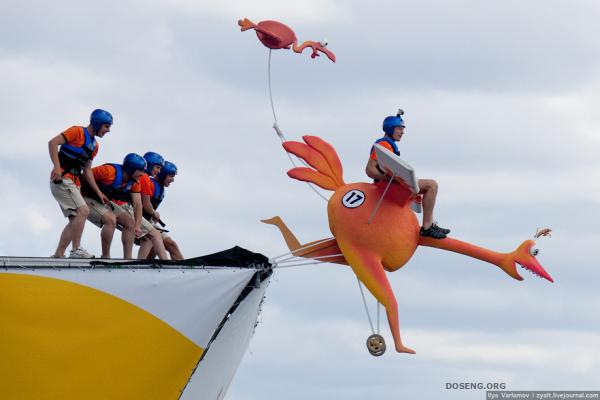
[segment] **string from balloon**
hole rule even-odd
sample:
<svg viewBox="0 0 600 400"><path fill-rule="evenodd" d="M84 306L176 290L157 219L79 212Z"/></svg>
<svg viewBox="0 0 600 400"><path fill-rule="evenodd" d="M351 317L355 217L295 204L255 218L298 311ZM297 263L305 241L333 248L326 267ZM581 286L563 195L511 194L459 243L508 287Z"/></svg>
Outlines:
<svg viewBox="0 0 600 400"><path fill-rule="evenodd" d="M272 93L271 74L271 59L272 49L269 49L268 64L268 84L270 103L273 115L274 121L273 127L275 130L282 143L287 140L282 132L279 127L278 124ZM310 183L306 182L307 185L320 197L327 202L329 200L321 193ZM290 154L286 152L287 156L294 168L298 167L290 155ZM304 165L305 167L309 167L304 160L300 159L300 160Z"/></svg>
<svg viewBox="0 0 600 400"><path fill-rule="evenodd" d="M270 102L274 119L275 124L277 124L277 119L274 105L272 93L271 78L271 59L272 49L269 49L268 64L268 86L269 90Z"/></svg>
<svg viewBox="0 0 600 400"><path fill-rule="evenodd" d="M274 263L276 268L288 268L292 267L313 265L320 264L324 262L319 260L341 256L342 254L318 257L311 258L318 261L308 262L301 262L302 258L295 256L290 257L277 261L274 260L290 255L292 255L299 250L303 250L331 240L332 239L326 239L310 245L302 247L293 251L273 258ZM272 49L269 49L268 64L268 84L270 103L274 120L273 128L274 128L282 143L287 140L282 132L279 128L272 94L271 73L271 57ZM362 289L362 285L358 279L358 283L366 313L368 318L372 333L375 334L375 332L364 294ZM327 202L328 200L325 196L314 188L314 186L307 182L305 183L320 197ZM379 331L379 301L377 304L377 334ZM296 167L296 164L288 152L286 152L288 158L293 166ZM304 160L300 159L303 164L308 167Z"/></svg>

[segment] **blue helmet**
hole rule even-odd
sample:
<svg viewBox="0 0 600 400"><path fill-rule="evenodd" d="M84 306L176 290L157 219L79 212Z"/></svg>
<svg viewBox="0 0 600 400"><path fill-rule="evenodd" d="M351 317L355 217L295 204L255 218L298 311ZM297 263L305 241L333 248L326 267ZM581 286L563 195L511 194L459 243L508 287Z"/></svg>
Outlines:
<svg viewBox="0 0 600 400"><path fill-rule="evenodd" d="M150 174L155 165L159 165L164 168L165 162L165 161L163 157L159 154L154 152L146 152L143 157L145 160L147 164L146 173Z"/></svg>
<svg viewBox="0 0 600 400"><path fill-rule="evenodd" d="M96 132L105 124L112 125L113 121L112 115L107 111L100 109L95 109L91 114L90 118L90 122L93 128Z"/></svg>
<svg viewBox="0 0 600 400"><path fill-rule="evenodd" d="M404 121L401 116L401 114L399 114L395 116L389 116L384 119L383 124L383 129L386 134L391 136L394 132L394 128L401 126L401 127L405 127L405 125Z"/></svg>
<svg viewBox="0 0 600 400"><path fill-rule="evenodd" d="M177 166L171 162L167 161L165 161L164 165L161 170L158 176L159 181L164 181L164 178L168 175L176 175L178 170L177 171Z"/></svg>
<svg viewBox="0 0 600 400"><path fill-rule="evenodd" d="M143 171L146 169L146 163L145 159L141 156L137 154L133 153L128 153L125 157L123 161L123 168L131 177L137 169Z"/></svg>

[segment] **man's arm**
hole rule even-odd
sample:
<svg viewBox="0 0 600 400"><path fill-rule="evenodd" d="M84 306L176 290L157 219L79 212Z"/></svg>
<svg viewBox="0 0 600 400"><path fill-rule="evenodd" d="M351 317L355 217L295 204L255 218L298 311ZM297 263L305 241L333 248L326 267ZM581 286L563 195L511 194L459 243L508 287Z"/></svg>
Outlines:
<svg viewBox="0 0 600 400"><path fill-rule="evenodd" d="M103 204L109 204L109 199L100 190L96 182L91 168L92 160L88 160L85 165L83 171L83 177L86 182L89 186L97 195L100 200Z"/></svg>
<svg viewBox="0 0 600 400"><path fill-rule="evenodd" d="M151 215L154 220L158 220L160 219L160 215L158 213L154 208L151 203L150 196L142 194L141 196L143 208L143 211L148 214Z"/></svg>
<svg viewBox="0 0 600 400"><path fill-rule="evenodd" d="M381 180L385 179L387 175L383 174L379 171L378 166L377 160L375 160L371 158L369 158L365 171L367 175L371 178L375 180Z"/></svg>
<svg viewBox="0 0 600 400"><path fill-rule="evenodd" d="M51 161L53 165L53 169L50 176L51 180L55 182L59 182L62 178L62 172L58 155L58 146L67 143L63 135L59 134L53 138L48 142L49 153Z"/></svg>
<svg viewBox="0 0 600 400"><path fill-rule="evenodd" d="M142 211L143 207L140 193L131 193L132 203L133 201L134 215L134 228L136 237L140 237L142 233L141 228Z"/></svg>

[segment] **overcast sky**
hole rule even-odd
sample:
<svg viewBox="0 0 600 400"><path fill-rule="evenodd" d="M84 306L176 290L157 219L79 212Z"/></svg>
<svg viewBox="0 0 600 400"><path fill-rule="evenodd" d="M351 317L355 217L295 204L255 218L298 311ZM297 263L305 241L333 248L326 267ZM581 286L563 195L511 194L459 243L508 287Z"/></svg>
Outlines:
<svg viewBox="0 0 600 400"><path fill-rule="evenodd" d="M288 251L277 230L258 221L279 214L304 243L329 236L325 202L301 183L285 176L290 164L273 130L267 83L268 50L259 43L253 31L239 33L238 18L281 20L293 28L300 41L326 39L338 62L283 50L272 53L272 86L278 120L288 139L298 140L304 134L318 135L334 145L343 163L345 182L368 181L363 171L371 144L380 134L381 120L401 107L406 113L407 132L399 145L404 159L414 166L419 177L438 179L440 190L434 218L451 229L454 237L501 251L511 251L541 227L553 228L553 238L540 240L539 260L555 280L554 285L524 272L523 282L514 281L497 268L473 259L435 249L420 248L403 270L388 275L398 300L403 341L418 352L414 356L388 352L378 359L367 354L364 342L370 331L354 276L349 269L328 264L277 271L271 283L256 334L227 397L234 400L408 398L483 399L482 390L446 390L446 382L504 383L509 390L598 390L600 363L600 261L600 112L600 3L592 0L554 1L359 1L306 0L301 2L189 0L154 1L128 0L99 2L3 0L0 12L0 176L3 228L0 238L0 255L52 255L65 221L47 186L51 167L46 142L70 126L86 124L93 108L105 108L113 114L116 122L101 142L96 164L121 161L126 152L158 151L180 167L160 212L187 257L196 256L239 245L271 257ZM99 229L88 223L82 245L93 253L100 254ZM384 317L381 329L391 347L392 340ZM112 254L121 255L120 241L116 236Z"/></svg>

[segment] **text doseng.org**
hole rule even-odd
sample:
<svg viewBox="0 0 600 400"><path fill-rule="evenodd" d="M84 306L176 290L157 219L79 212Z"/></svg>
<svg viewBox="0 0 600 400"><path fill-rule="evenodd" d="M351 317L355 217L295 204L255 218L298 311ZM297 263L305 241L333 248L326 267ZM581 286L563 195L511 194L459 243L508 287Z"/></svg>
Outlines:
<svg viewBox="0 0 600 400"><path fill-rule="evenodd" d="M447 382L444 387L448 390L485 390L483 389L489 390L506 389L506 383L490 382L486 383L478 382Z"/></svg>

